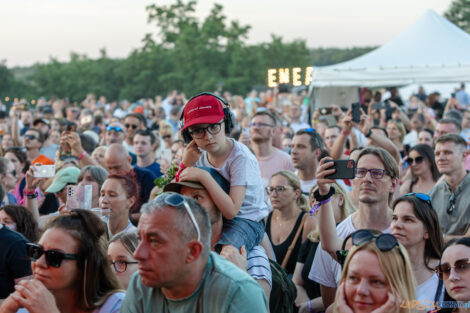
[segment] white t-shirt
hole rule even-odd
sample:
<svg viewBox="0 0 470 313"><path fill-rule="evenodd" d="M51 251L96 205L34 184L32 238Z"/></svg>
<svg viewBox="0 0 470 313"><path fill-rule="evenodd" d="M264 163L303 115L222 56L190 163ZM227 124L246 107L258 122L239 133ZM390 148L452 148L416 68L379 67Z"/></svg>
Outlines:
<svg viewBox="0 0 470 313"><path fill-rule="evenodd" d="M233 144L233 149L224 163L221 168L216 168L211 165L207 157L207 152L203 151L201 156L195 165L208 167L214 169L230 183L230 186L246 186L246 190L245 197L237 217L245 218L257 222L266 217L269 213L268 207L263 200L264 194L263 185L258 162L254 154L244 145L230 138Z"/></svg>
<svg viewBox="0 0 470 313"><path fill-rule="evenodd" d="M322 285L333 288L337 287L340 281L342 272L341 265L324 250L322 249L321 244L319 244L309 273L308 278ZM352 215L350 215L336 227L338 238L345 239L350 234L357 230L352 223ZM389 233L391 228L388 228L382 232L385 233Z"/></svg>
<svg viewBox="0 0 470 313"><path fill-rule="evenodd" d="M312 128L311 127L309 124L302 122L292 122L288 125L294 130L294 134L295 133L299 130L308 128Z"/></svg>
<svg viewBox="0 0 470 313"><path fill-rule="evenodd" d="M438 286L439 282L439 278L438 278L437 274L433 274L430 278L418 286L417 285L416 292L417 300L422 302L427 301L434 301ZM441 289L441 293L438 300L436 301L442 301L444 297L445 286L443 285Z"/></svg>

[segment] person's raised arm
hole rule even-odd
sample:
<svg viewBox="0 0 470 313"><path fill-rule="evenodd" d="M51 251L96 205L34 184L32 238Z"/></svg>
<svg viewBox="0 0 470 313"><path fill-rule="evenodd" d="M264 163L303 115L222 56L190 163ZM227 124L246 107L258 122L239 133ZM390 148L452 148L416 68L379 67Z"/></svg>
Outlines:
<svg viewBox="0 0 470 313"><path fill-rule="evenodd" d="M70 146L72 155L78 158L81 167L89 165L101 166L83 149L79 135L77 132L69 132L65 132L62 137L61 140Z"/></svg>
<svg viewBox="0 0 470 313"><path fill-rule="evenodd" d="M380 147L384 149L390 153L394 158L398 164L400 161L400 154L397 148L393 142L385 136L371 131L371 123L370 118L363 114L361 117L361 121L359 126L359 130L367 137L371 139L375 146Z"/></svg>
<svg viewBox="0 0 470 313"><path fill-rule="evenodd" d="M407 130L410 131L412 128L411 122L407 115L404 111L402 111L400 107L394 102L390 100L389 99L389 103L391 107L396 109L398 111L400 118L401 121Z"/></svg>
<svg viewBox="0 0 470 313"><path fill-rule="evenodd" d="M342 241L337 235L333 208L330 202L327 199L319 203L320 205L318 210L319 220L320 240L322 248L332 256L336 261L336 251L341 249ZM316 176L318 189L318 193L320 196L324 196L328 194L330 190L331 184L335 182L335 180L326 178L324 177L334 173L336 170L331 168L334 164L331 157L326 157L321 160L317 169Z"/></svg>
<svg viewBox="0 0 470 313"><path fill-rule="evenodd" d="M185 168L191 167L195 164L202 154L194 140L192 140L184 149L183 151L182 162Z"/></svg>
<svg viewBox="0 0 470 313"><path fill-rule="evenodd" d="M39 224L39 207L36 190L38 186L44 178L34 178L34 168L35 167L31 166L25 175L25 179L26 183L25 190L24 189L26 199L25 200L25 208L31 213L38 224Z"/></svg>
<svg viewBox="0 0 470 313"><path fill-rule="evenodd" d="M193 181L200 182L206 189L217 207L225 218L232 219L237 215L244 200L246 190L246 186L231 186L229 195L223 190L207 171L194 167L188 167L183 170L179 176L179 180L184 181Z"/></svg>
<svg viewBox="0 0 470 313"><path fill-rule="evenodd" d="M352 119L352 114L350 109L345 116L343 118L341 122L342 130L340 135L336 138L332 148L330 152L330 156L334 159L340 159L344 152L345 147L348 136L351 135L351 131L353 126Z"/></svg>
<svg viewBox="0 0 470 313"><path fill-rule="evenodd" d="M11 131L11 135L14 146L18 147L22 146L22 141L20 137L18 120L19 118L20 112L17 111L17 109L16 105L13 105L11 109L11 114L12 122L11 127L12 127Z"/></svg>

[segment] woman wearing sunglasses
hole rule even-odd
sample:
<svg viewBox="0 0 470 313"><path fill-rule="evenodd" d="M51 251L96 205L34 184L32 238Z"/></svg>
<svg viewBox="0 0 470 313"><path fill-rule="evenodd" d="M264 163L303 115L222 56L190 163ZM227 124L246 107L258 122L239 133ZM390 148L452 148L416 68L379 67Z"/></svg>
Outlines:
<svg viewBox="0 0 470 313"><path fill-rule="evenodd" d="M436 271L441 279L443 280L447 293L445 301L462 301L464 305L470 301L470 238L466 237L457 239L453 239L447 243L442 254L440 265L436 267ZM461 312L466 311L465 308L461 308L447 309L443 308L441 312Z"/></svg>
<svg viewBox="0 0 470 313"><path fill-rule="evenodd" d="M400 188L400 194L403 195L413 192L420 193L426 193L432 189L440 177L435 161L433 148L425 144L418 144L411 148L408 157L405 162L410 170L405 176L405 178Z"/></svg>
<svg viewBox="0 0 470 313"><path fill-rule="evenodd" d="M410 301L415 299L414 282L410 262L406 250L398 242L395 237L389 234L376 234L369 230L363 229L353 233L351 237L353 246L348 253L336 295L334 309L335 313L377 312L390 313L413 313L417 310L401 307L402 301Z"/></svg>
<svg viewBox="0 0 470 313"><path fill-rule="evenodd" d="M306 240L307 236L314 228L314 219L306 216L306 210L308 210L308 199L301 194L300 182L297 176L289 171L280 171L272 175L268 188L266 186L266 191L269 195L273 211L268 215L266 225L266 232L271 242L277 260L286 270L289 275L293 274L301 244Z"/></svg>
<svg viewBox="0 0 470 313"><path fill-rule="evenodd" d="M5 300L0 308L1 313L27 312L50 313L54 312L68 313L83 312L112 313L119 312L124 295L119 289L119 284L108 265L104 243L105 225L97 216L87 210L74 210L68 215L58 216L49 221L42 236L37 244L28 244L27 248L29 257L32 261L32 268L34 279L20 282L15 287L16 291Z"/></svg>
<svg viewBox="0 0 470 313"><path fill-rule="evenodd" d="M108 253L108 258L119 282L124 289L127 289L131 276L138 270L138 263L133 255L139 243L139 241L136 233L132 232L121 232L110 239L107 251Z"/></svg>

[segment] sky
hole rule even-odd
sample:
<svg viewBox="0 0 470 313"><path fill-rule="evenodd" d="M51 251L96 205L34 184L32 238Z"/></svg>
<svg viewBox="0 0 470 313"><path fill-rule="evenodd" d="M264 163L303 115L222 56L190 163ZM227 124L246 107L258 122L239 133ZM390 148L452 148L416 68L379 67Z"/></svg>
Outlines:
<svg viewBox="0 0 470 313"><path fill-rule="evenodd" d="M132 50L142 46L142 39L146 33L156 33L156 26L147 23L147 14L145 7L150 4L164 5L175 2L169 0L0 0L0 61L5 60L8 67L32 65L37 62L48 62L51 56L62 61L68 61L70 52L85 54L92 58L98 57L100 48L106 48L109 57L126 58ZM426 9L432 9L442 15L453 0L269 0L219 0L215 3L222 4L228 20L237 20L241 25L252 25L247 43L269 42L272 34L284 37L285 42L297 39L305 39L309 48L328 47L379 46L392 39L413 24ZM208 14L215 1L208 0L198 0L196 16L202 20Z"/></svg>

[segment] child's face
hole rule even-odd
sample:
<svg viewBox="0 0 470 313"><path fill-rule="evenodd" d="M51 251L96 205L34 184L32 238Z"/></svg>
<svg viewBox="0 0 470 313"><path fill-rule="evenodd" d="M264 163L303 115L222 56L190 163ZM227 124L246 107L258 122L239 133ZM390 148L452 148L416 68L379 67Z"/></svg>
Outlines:
<svg viewBox="0 0 470 313"><path fill-rule="evenodd" d="M219 147L224 143L225 137L225 126L222 120L222 122L214 124L199 124L189 127L189 131L192 137L195 141L198 147L209 152L218 150Z"/></svg>

